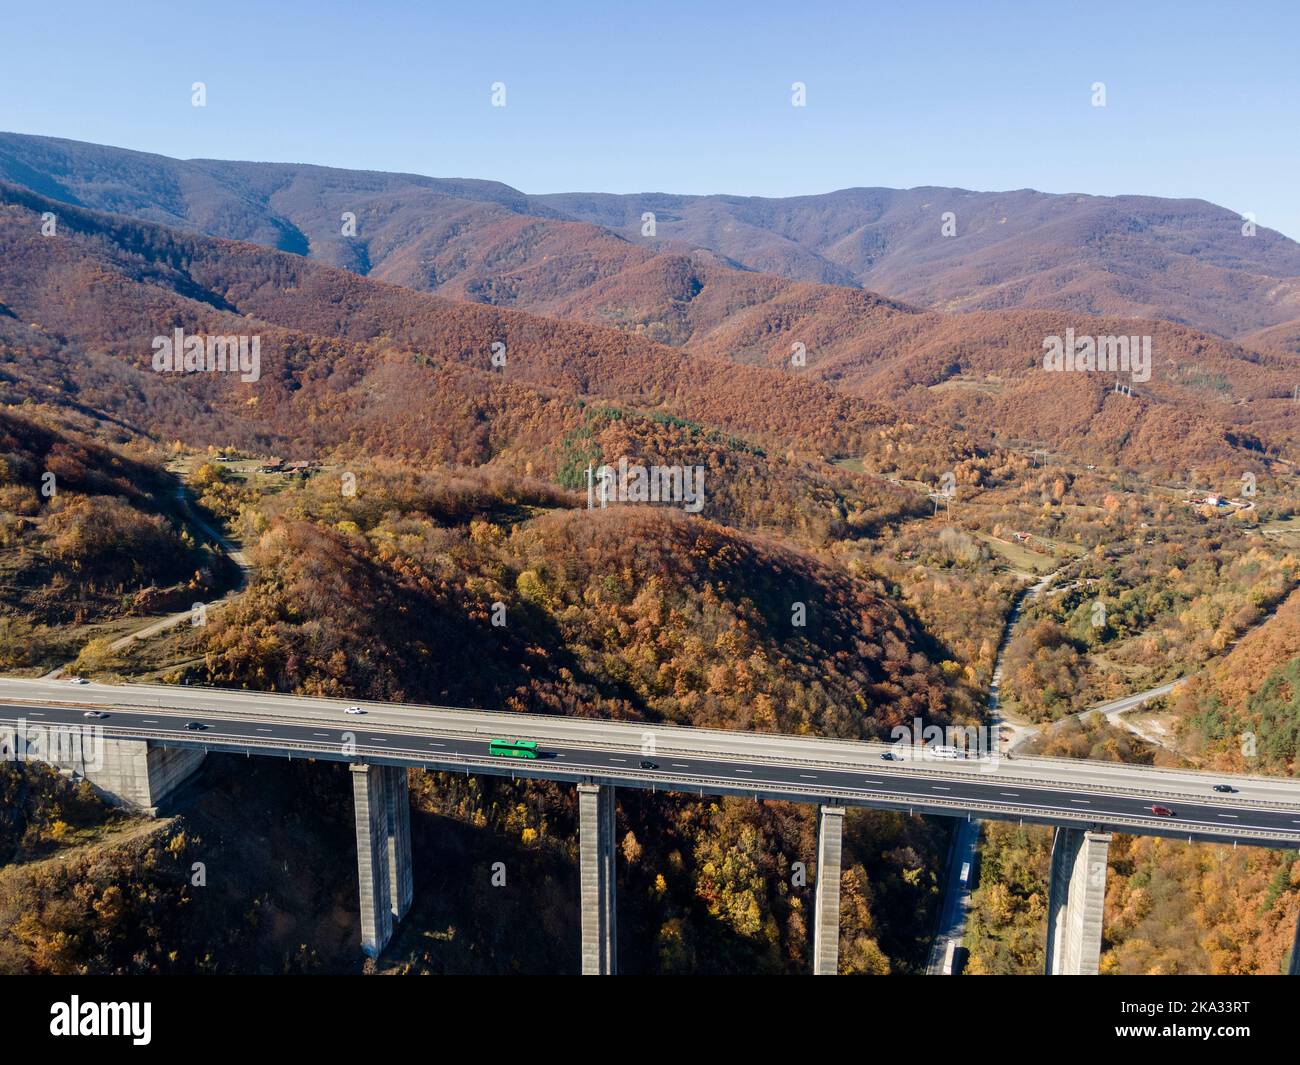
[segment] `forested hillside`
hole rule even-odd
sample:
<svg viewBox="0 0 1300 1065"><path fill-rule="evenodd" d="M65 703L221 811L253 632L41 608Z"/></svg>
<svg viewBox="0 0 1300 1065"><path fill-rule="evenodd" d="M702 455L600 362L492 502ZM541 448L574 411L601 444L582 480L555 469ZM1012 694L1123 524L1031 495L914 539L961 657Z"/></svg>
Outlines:
<svg viewBox="0 0 1300 1065"><path fill-rule="evenodd" d="M225 576L221 562L192 537L174 511L174 482L142 454L132 455L76 433L0 410L0 669L48 668L74 656L80 626L124 615L147 613L169 603L180 609L218 585Z"/></svg>
<svg viewBox="0 0 1300 1065"><path fill-rule="evenodd" d="M975 720L979 681L955 668L948 650L865 560L873 539L925 514L925 497L896 478L829 461L840 454L871 455L884 474L923 472L988 461L974 442L777 371L694 356L613 330L438 300L249 245L228 245L64 207L57 242L27 230L45 203L19 191L0 217L8 384L34 415L76 424L137 449L154 464L177 460L198 500L242 541L252 569L247 586L204 625L94 656L95 673L268 689L857 737L879 736L900 720ZM644 893L625 898L633 971L799 971L807 966L810 889L772 876L813 857L814 821L804 808L635 795L622 805L621 849ZM889 814L854 816L845 843L845 970L911 971L921 964L945 838L943 826ZM519 832L523 878L571 865L572 795L540 784L466 794L464 781L438 778L416 784L421 808L459 824L467 846ZM588 468L615 460L700 468L705 486L699 512L623 505L587 510ZM150 338L179 326L190 332L259 333L263 359L259 381L152 372ZM165 961L141 942L129 965L147 971L346 966L342 953L303 959L285 934L251 954L229 936ZM132 916L128 941L166 928L193 895L162 869L143 875L127 857L118 872L150 905ZM61 912L43 906L15 964L53 971L74 963L126 965L117 954L94 953L108 918L91 918L91 936L57 960L36 945L59 937ZM571 968L570 958L539 943L495 964L539 971ZM466 959L421 945L417 914L405 963L436 972ZM255 471L273 453L326 466L306 481ZM75 894L89 871L72 865L39 891ZM453 897L459 921L471 919L476 903L470 895ZM185 858L210 845L186 837ZM493 342L504 344L504 366L492 363ZM836 558L837 544L863 556ZM226 455L244 456L236 476Z"/></svg>
<svg viewBox="0 0 1300 1065"><path fill-rule="evenodd" d="M1241 345L1174 322L1120 316L1159 294L1140 285L1113 301L1085 277L1064 303L1040 310L1037 285L996 308L967 291L942 313L854 287L873 267L855 241L911 242L902 230L869 238L860 196L821 235L758 204L713 203L723 220L748 212L755 257L778 229L803 271L817 255L844 284L788 279L712 251L617 236L623 204L531 200L502 185L374 175L350 185L328 170L100 157L88 174L73 150L46 145L45 182L15 174L12 137L1 141L0 286L0 669L93 676L867 739L906 723L982 725L995 666L1002 664L1002 711L1032 735L1025 752L1292 774L1300 757L1295 450L1300 423L1284 323ZM218 759L175 827L89 856L62 846L58 835L111 822L87 797L14 776L32 812L8 830L10 861L0 878L0 959L10 971L351 971L358 967L347 775L333 765L256 770ZM809 965L811 892L795 868L816 859L813 809L793 804L621 794L617 828L625 969L635 972L800 972ZM385 957L394 971L555 972L573 969L574 800L568 787L414 772L418 876L434 884ZM1108 971L1274 971L1297 892L1294 855L1234 855L1157 840L1115 843L1104 964ZM844 972L915 973L925 966L951 827L941 820L855 810L846 825L841 962ZM990 827L971 934L971 972L1029 971L1040 964L1044 840L1032 830ZM1152 378L1120 394L1112 374L1044 373L1042 338L1068 330L1153 337ZM241 372L159 372L153 353L175 333L257 338L260 363ZM620 462L699 473L698 500L600 502L592 487L600 465ZM1097 703L1190 677L1138 719L1083 717ZM268 853L240 846L241 830L270 831L281 863L329 850L322 867L293 881ZM190 890L184 868L204 860L245 870L248 895L230 878L208 895ZM342 197L365 187L361 246L329 237ZM1217 244L1199 281L1239 291L1242 266ZM474 877L506 853L515 893L484 897ZM1279 306L1287 302L1287 246L1270 239L1265 257ZM1111 204L1088 216L1104 244L1116 240ZM135 635L198 602L202 618ZM703 199L663 221L691 232ZM1190 252L1160 225L1170 268ZM1208 227L1223 217L1183 205ZM1181 890L1192 924L1175 922Z"/></svg>
<svg viewBox="0 0 1300 1065"><path fill-rule="evenodd" d="M337 169L300 164L177 159L83 142L0 133L0 177L64 204L83 206L222 238L258 242L383 280L462 299L568 317L567 302L585 302L588 288L613 316L626 293L636 302L664 289L665 274L681 277L686 255L742 287L744 274L826 285L858 287L943 312L1062 307L1075 314L1161 318L1232 337L1296 320L1300 302L1300 245L1263 226L1246 236L1242 216L1203 200L1046 194L1026 189L994 193L936 186L908 189L858 188L779 199L732 195L562 193L532 196L499 182ZM656 339L670 339L672 324L655 324Z"/></svg>

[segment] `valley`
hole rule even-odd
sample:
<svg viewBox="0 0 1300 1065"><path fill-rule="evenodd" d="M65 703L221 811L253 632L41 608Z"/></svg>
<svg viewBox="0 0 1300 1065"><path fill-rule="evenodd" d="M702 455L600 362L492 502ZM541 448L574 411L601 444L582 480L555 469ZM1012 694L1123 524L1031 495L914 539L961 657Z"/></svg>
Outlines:
<svg viewBox="0 0 1300 1065"><path fill-rule="evenodd" d="M1236 224L1225 210L1195 201L858 189L790 202L728 197L528 196L504 185L290 165L166 159L98 145L0 135L0 666L7 674L150 682L875 741L913 723L1011 732L1003 752L1293 777L1300 759L1293 686L1299 659L1295 367L1282 334L1294 317L1300 246L1265 232L1244 261L1225 249ZM67 859L0 884L0 967L14 972L555 972L572 970L576 802L555 782L410 773L420 877L437 884L377 963L358 960L347 774L336 766L241 768L233 755L213 755L158 839L132 839L102 868L60 844L55 806L111 821L65 780L29 809L24 846ZM796 802L620 792L617 825L624 972L799 973L810 966L813 894L791 878L817 851L816 811ZM1214 844L1128 837L1116 845L1103 972L1277 972L1300 895L1294 851L1224 857ZM953 828L945 819L854 808L844 826L840 972L926 972ZM1041 972L1050 830L987 823L965 939L969 973ZM1123 392L1114 373L1044 371L1045 341L1075 335L1148 338L1152 373ZM501 903L516 918L536 905L537 927L517 943L489 933L484 899L445 868L487 869L500 853L535 894ZM258 373L156 372L155 337L256 339ZM297 882L235 840L255 831L265 808L330 853ZM692 471L691 496L660 506L622 490L590 506L587 475L617 470ZM180 860L239 862L250 890L190 891ZM935 212L955 204L972 241L957 259L922 240ZM1138 725L1111 704L1187 678L1149 702ZM1174 921L1176 884L1196 893L1195 934ZM635 237L642 207L660 214L654 242ZM334 234L343 211L355 213L360 241ZM1133 254L1129 276L1104 266L1117 247ZM276 845L302 862L306 844L286 832ZM258 929L256 946L218 928ZM1059 249L1092 235L1077 261ZM91 931L67 939L71 912Z"/></svg>

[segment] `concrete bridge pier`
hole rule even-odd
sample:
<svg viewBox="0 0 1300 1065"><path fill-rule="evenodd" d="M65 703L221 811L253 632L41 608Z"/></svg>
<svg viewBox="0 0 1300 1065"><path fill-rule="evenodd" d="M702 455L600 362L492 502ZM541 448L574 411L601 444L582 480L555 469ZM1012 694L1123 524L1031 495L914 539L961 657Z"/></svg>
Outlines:
<svg viewBox="0 0 1300 1065"><path fill-rule="evenodd" d="M1049 975L1098 975L1102 936L1108 848L1112 837L1109 832L1060 827L1055 832L1051 863L1045 972Z"/></svg>
<svg viewBox="0 0 1300 1065"><path fill-rule="evenodd" d="M837 975L840 931L840 896L842 840L845 808L822 805L818 809L818 834L815 897L813 963L813 975Z"/></svg>
<svg viewBox="0 0 1300 1065"><path fill-rule="evenodd" d="M197 771L205 757L205 750L163 747L144 740L108 739L94 726L50 726L24 721L20 726L0 727L0 758L17 761L30 760L43 762L74 778L85 778L109 802L156 816L160 805Z"/></svg>
<svg viewBox="0 0 1300 1065"><path fill-rule="evenodd" d="M377 957L389 943L396 925L408 912L413 898L413 887L410 846L409 791L406 768L354 763L351 767L357 840L362 948L368 956Z"/></svg>
<svg viewBox="0 0 1300 1065"><path fill-rule="evenodd" d="M615 828L614 787L581 782L577 787L579 822L579 876L580 886L582 975L612 975L616 973Z"/></svg>
<svg viewBox="0 0 1300 1065"><path fill-rule="evenodd" d="M368 956L377 957L389 943L393 929L388 853L388 805L383 766L352 764L351 768L357 841L362 949Z"/></svg>
<svg viewBox="0 0 1300 1065"><path fill-rule="evenodd" d="M387 845L391 894L391 911L396 922L400 922L409 912L413 899L413 878L410 839L410 806L408 772L404 767L384 766L383 771L388 816Z"/></svg>

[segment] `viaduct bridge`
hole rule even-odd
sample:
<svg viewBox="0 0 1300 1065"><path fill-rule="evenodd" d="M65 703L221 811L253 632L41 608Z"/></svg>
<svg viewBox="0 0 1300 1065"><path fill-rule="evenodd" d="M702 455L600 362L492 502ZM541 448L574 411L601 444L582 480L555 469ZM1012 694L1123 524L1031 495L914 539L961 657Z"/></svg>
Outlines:
<svg viewBox="0 0 1300 1065"><path fill-rule="evenodd" d="M884 759L887 745L817 738L381 703L359 703L364 715L348 715L345 701L194 687L92 684L0 678L0 753L42 759L83 774L101 789L139 808L152 809L198 766L207 750L351 762L358 858L362 949L372 957L382 952L413 899L407 768L571 781L578 791L582 973L616 973L615 789L635 788L709 795L742 795L817 805L813 972L833 975L838 969L841 846L846 808L856 806L971 819L998 819L1056 826L1051 868L1046 971L1055 975L1098 972L1108 849L1112 831L1241 845L1300 848L1300 780L1237 776L1063 759L987 757L945 761ZM103 756L93 770L48 747L59 730L88 725L98 727ZM493 737L534 739L540 755L536 760L493 757L487 747ZM1291 972L1300 967L1300 949L1294 949Z"/></svg>

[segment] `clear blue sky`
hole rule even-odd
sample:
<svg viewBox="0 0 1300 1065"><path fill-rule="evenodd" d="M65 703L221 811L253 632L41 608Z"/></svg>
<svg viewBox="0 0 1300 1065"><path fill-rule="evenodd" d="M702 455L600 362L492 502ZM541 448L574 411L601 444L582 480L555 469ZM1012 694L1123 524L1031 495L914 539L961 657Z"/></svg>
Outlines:
<svg viewBox="0 0 1300 1065"><path fill-rule="evenodd" d="M4 16L4 61L0 68L0 129L68 137L179 156L290 161L501 180L526 191L709 192L779 196L858 186L951 185L983 190L1031 187L1046 191L1200 197L1258 217L1259 223L1300 239L1300 8L1296 0L1230 4L1145 2L870 2L655 0L634 6L547 0L440 3L231 0L208 4L146 0L117 5L97 1L10 5ZM208 107L189 105L194 80L208 84ZM789 105L793 81L807 83L807 108ZM507 85L506 108L490 107L490 84ZM1107 107L1091 107L1091 84L1106 83Z"/></svg>

